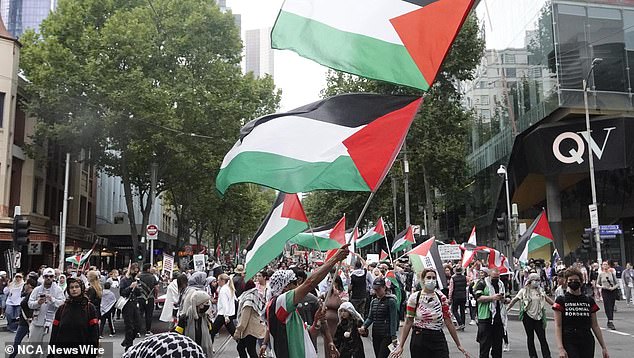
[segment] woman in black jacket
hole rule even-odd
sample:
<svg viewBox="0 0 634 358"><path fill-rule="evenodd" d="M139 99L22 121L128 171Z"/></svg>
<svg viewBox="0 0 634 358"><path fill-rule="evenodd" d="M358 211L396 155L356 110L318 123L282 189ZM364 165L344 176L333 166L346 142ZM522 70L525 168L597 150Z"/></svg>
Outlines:
<svg viewBox="0 0 634 358"><path fill-rule="evenodd" d="M67 288L68 300L57 309L53 323L51 335L50 344L58 347L78 347L81 345L97 348L99 344L98 317L97 310L85 295L85 286L81 280L71 278L67 280ZM95 357L97 354L88 354L86 355L74 355L84 357Z"/></svg>

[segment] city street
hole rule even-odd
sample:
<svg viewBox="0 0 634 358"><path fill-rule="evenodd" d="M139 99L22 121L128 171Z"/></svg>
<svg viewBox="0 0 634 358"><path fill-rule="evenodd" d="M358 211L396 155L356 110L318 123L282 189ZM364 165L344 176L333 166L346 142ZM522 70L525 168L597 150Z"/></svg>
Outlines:
<svg viewBox="0 0 634 358"><path fill-rule="evenodd" d="M617 302L618 310L615 314L614 322L617 330L613 331L602 328L605 339L608 345L611 358L631 358L634 347L634 307L625 307L624 302ZM517 318L517 313L515 309L510 316L509 329L509 336L511 351L502 354L506 357L527 357L525 334L521 323ZM236 343L232 340L227 341L228 336L224 329L221 334L215 341L216 358L237 358ZM477 326L467 326L464 332L458 332L463 345L472 356L478 356L478 346L475 341ZM105 337L102 342L112 342L114 346L114 357L120 357L123 353L123 349L120 345L123 338L123 323L120 319L116 324L117 335L113 338ZM547 328L547 336L553 358L557 355L554 330L554 322L549 320ZM448 333L446 331L451 357L461 357L457 350ZM0 334L0 341L2 345L13 340L13 334L3 330ZM374 357L370 338L364 338L364 347L367 357ZM166 330L166 325L155 320L153 331L157 332ZM598 315L601 328L607 326L602 306ZM595 350L595 357L600 357L600 351L598 343ZM406 347L405 357L409 357L409 347ZM537 348L539 353L539 342L535 339ZM320 350L319 356L323 357L323 350ZM553 312L548 312L550 318Z"/></svg>

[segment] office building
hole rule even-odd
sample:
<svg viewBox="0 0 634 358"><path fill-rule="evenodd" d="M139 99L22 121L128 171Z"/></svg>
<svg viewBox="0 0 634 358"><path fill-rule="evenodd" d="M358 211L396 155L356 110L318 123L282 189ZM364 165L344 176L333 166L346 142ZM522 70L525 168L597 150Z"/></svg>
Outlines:
<svg viewBox="0 0 634 358"><path fill-rule="evenodd" d="M274 53L271 47L271 41L270 36L271 28L261 29L247 30L245 33L245 73L253 72L256 77L262 77L267 74L273 77L274 75Z"/></svg>

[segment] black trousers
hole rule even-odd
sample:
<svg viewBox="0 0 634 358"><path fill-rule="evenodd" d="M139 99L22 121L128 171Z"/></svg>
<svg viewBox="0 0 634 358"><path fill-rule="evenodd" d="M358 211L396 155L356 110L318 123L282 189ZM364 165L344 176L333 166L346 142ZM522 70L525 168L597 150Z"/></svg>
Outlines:
<svg viewBox="0 0 634 358"><path fill-rule="evenodd" d="M151 298L146 301L142 299L139 303L140 308L144 316L145 324L145 328L146 332L150 332L151 330L152 321L154 309L154 298Z"/></svg>
<svg viewBox="0 0 634 358"><path fill-rule="evenodd" d="M124 340L121 344L122 346L127 347L132 346L134 339L136 338L137 332L140 332L140 324L141 320L139 307L136 301L128 301L124 307L122 311L123 316L124 320L125 332L125 336Z"/></svg>
<svg viewBox="0 0 634 358"><path fill-rule="evenodd" d="M593 334L589 330L586 332L577 332L563 333L562 336L563 344L564 348L567 352L568 358L593 358L595 349L595 342Z"/></svg>
<svg viewBox="0 0 634 358"><path fill-rule="evenodd" d="M412 353L412 357L427 358L449 358L449 351L447 342L444 334L442 330L437 331L433 330L415 328L412 333L412 336L410 344L410 351L416 354Z"/></svg>
<svg viewBox="0 0 634 358"><path fill-rule="evenodd" d="M616 297L616 290L611 291L611 290L602 289L601 292L603 300L606 316L608 321L612 321L613 319L614 310Z"/></svg>
<svg viewBox="0 0 634 358"><path fill-rule="evenodd" d="M466 302L466 298L462 299L453 299L452 306L452 312L457 321L458 325L461 326L465 324L465 314Z"/></svg>
<svg viewBox="0 0 634 358"><path fill-rule="evenodd" d="M523 317L522 322L524 326L527 338L527 345L530 358L537 358L538 356L536 350L534 339L534 334L537 334L540 343L542 355L543 358L550 358L551 355L546 337L543 322L540 320L535 320L530 317L525 313Z"/></svg>
<svg viewBox="0 0 634 358"><path fill-rule="evenodd" d="M226 326L227 331L229 332L231 336L233 336L235 332L236 329L234 324L232 320L230 318L228 323L225 323L225 316L221 315L217 315L216 319L215 320L212 325L212 327L211 336L213 340L215 336L219 331L222 326Z"/></svg>
<svg viewBox="0 0 634 358"><path fill-rule="evenodd" d="M504 327L501 322L492 324L490 320L480 321L478 323L477 341L479 344L479 358L488 358L489 356L493 358L498 358L502 357L502 344L504 333Z"/></svg>
<svg viewBox="0 0 634 358"><path fill-rule="evenodd" d="M108 326L110 330L110 334L114 334L115 333L114 324L113 326L112 316L115 310L113 306L110 310L102 315L100 321L100 331L99 329L100 336L103 336L103 333L106 322L108 323Z"/></svg>
<svg viewBox="0 0 634 358"><path fill-rule="evenodd" d="M373 336L372 339L374 352L376 358L388 358L390 352L388 347L392 340L389 336L384 337L378 336Z"/></svg>
<svg viewBox="0 0 634 358"><path fill-rule="evenodd" d="M256 350L256 337L248 335L238 341L237 348L240 358L247 358L247 352L249 358L258 358L258 354Z"/></svg>

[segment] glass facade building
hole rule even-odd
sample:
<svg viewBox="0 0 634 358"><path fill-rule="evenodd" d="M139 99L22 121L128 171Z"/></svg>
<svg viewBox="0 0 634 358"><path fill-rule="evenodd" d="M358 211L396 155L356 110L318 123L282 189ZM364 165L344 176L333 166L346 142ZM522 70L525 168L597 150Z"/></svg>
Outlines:
<svg viewBox="0 0 634 358"><path fill-rule="evenodd" d="M494 220L507 209L503 181L496 173L501 163L509 168L512 202L518 203L521 218L534 218L542 207L553 210L556 215L548 215L552 226L558 226L556 236L560 236L558 246L568 254L577 248L580 235L589 224L588 205L591 201L587 154L594 153L601 224L619 224L624 232L625 244L605 253L615 257L634 252L628 240L634 231L634 210L623 198L632 198L629 187L634 186L631 149L628 138L632 121L627 118L633 113L632 86L634 78L634 0L514 0L484 3L480 2L475 11L482 28L481 33L486 42L486 49L474 80L463 83L464 105L475 112L476 118L471 130L470 154L467 158L474 181L471 187L472 195L464 210L465 215L460 224L460 232L468 232L473 224L482 229L484 237L495 237ZM582 85L584 78L588 83L588 108L592 121L592 135L585 133L585 110ZM577 133L581 146L573 140L557 137L562 133ZM594 59L600 59L593 72L590 67ZM576 163L569 163L567 157L574 157Z"/></svg>
<svg viewBox="0 0 634 358"><path fill-rule="evenodd" d="M18 38L27 29L33 29L37 30L41 21L47 17L51 11L55 9L57 5L57 0L0 0L0 13L8 31Z"/></svg>

